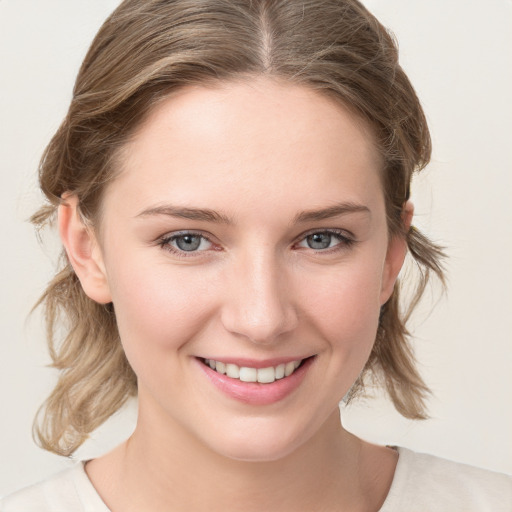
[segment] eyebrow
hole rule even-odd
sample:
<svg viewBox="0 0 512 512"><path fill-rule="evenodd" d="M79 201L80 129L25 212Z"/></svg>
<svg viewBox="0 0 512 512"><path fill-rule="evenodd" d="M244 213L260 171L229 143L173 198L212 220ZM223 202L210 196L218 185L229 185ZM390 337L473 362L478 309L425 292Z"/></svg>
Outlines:
<svg viewBox="0 0 512 512"><path fill-rule="evenodd" d="M203 221L229 225L234 224L234 220L227 216L210 209L184 207L180 207L169 205L164 205L162 206L158 206L147 209L138 214L136 217L141 217L162 215L193 220Z"/></svg>
<svg viewBox="0 0 512 512"><path fill-rule="evenodd" d="M192 220L211 222L221 224L231 225L235 223L231 217L211 209L186 207L181 207L170 205L162 205L149 208L139 213L136 217L156 216L161 215ZM297 224L315 221L325 220L331 218L356 213L363 213L372 214L367 206L349 202L347 203L342 203L325 208L303 211L297 214L294 218L292 224Z"/></svg>
<svg viewBox="0 0 512 512"><path fill-rule="evenodd" d="M369 208L363 205L350 202L342 203L325 208L304 211L296 215L293 222L296 223L302 223L322 220L354 213L365 213L371 215L371 212Z"/></svg>

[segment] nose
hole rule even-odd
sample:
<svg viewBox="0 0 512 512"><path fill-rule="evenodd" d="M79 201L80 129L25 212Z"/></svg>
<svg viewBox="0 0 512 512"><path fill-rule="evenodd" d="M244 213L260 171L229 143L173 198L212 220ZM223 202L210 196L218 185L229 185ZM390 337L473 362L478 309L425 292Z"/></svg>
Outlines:
<svg viewBox="0 0 512 512"><path fill-rule="evenodd" d="M230 332L259 344L271 344L284 334L293 331L297 324L298 318L296 309L293 302L291 283L287 273L278 262L276 257L268 254L252 255L241 260L234 267L229 284L227 288L221 316L224 327Z"/></svg>

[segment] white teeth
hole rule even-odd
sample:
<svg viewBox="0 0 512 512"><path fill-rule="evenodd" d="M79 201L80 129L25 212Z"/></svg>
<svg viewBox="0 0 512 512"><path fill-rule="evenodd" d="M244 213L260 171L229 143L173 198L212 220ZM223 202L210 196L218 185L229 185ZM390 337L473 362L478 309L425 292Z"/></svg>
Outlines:
<svg viewBox="0 0 512 512"><path fill-rule="evenodd" d="M257 378L258 370L254 368L246 367L240 367L239 379L244 382L256 382Z"/></svg>
<svg viewBox="0 0 512 512"><path fill-rule="evenodd" d="M285 377L287 377L293 373L295 369L295 366L294 362L290 362L285 364Z"/></svg>
<svg viewBox="0 0 512 512"><path fill-rule="evenodd" d="M285 364L280 364L275 367L269 367L257 369L250 367L240 367L236 364L226 363L210 359L204 359L205 364L219 373L224 374L231 378L240 380L246 382L271 383L275 381L291 375L300 365L302 360L291 361Z"/></svg>
<svg viewBox="0 0 512 512"><path fill-rule="evenodd" d="M237 380L240 376L240 369L237 365L233 364L226 364L226 375L231 378L236 378Z"/></svg>
<svg viewBox="0 0 512 512"><path fill-rule="evenodd" d="M275 378L276 373L275 369L272 367L268 367L266 368L258 369L257 372L257 381L260 383L269 383L274 382L276 377Z"/></svg>

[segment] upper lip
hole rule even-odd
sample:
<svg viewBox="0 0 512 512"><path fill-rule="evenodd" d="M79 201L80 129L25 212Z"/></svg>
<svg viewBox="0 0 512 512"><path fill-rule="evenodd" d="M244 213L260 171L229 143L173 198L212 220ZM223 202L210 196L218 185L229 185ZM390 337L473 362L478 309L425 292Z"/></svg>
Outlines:
<svg viewBox="0 0 512 512"><path fill-rule="evenodd" d="M202 357L199 359L206 359L218 361L228 364L234 364L240 367L247 367L259 369L262 368L275 367L279 365L294 361L301 361L313 356L292 356L271 358L262 360L260 359L242 358L209 356L211 357Z"/></svg>

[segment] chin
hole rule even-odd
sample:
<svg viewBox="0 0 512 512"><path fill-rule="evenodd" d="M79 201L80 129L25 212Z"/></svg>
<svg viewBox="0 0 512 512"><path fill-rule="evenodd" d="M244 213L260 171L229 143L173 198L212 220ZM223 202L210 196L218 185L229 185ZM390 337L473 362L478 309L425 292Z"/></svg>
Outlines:
<svg viewBox="0 0 512 512"><path fill-rule="evenodd" d="M260 443L248 443L235 446L225 447L219 454L232 460L247 462L271 462L283 459L292 453L298 447L294 446L281 446L283 445L270 446Z"/></svg>
<svg viewBox="0 0 512 512"><path fill-rule="evenodd" d="M215 443L209 442L209 447L218 454L229 459L247 462L270 462L284 459L296 450L306 441L308 436L303 432L287 432L283 430L282 426L277 426L270 429L268 425L262 428L255 427L251 428L237 430L235 434L229 435L228 432L224 432L222 438L217 440Z"/></svg>

